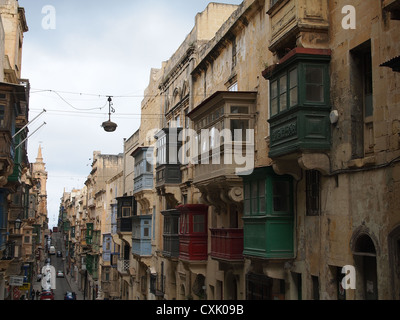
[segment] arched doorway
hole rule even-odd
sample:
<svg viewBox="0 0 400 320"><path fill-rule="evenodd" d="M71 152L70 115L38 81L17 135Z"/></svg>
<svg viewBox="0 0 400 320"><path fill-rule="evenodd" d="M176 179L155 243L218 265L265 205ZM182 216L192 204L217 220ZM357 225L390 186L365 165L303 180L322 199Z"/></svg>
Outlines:
<svg viewBox="0 0 400 320"><path fill-rule="evenodd" d="M180 293L179 291L180 296L180 300L184 300L188 297L186 297L186 292L184 284L181 284L180 289Z"/></svg>
<svg viewBox="0 0 400 320"><path fill-rule="evenodd" d="M357 298L361 300L378 300L378 290L377 267L377 259L376 261L377 252L376 247L374 242L369 234L367 229L363 227L363 228L354 233L351 243L351 247L354 258L356 272Z"/></svg>
<svg viewBox="0 0 400 320"><path fill-rule="evenodd" d="M395 300L400 300L400 225L392 230L388 237L389 259L390 273L391 272L390 282L392 287L392 298Z"/></svg>
<svg viewBox="0 0 400 320"><path fill-rule="evenodd" d="M226 276L225 281L225 290L224 295L226 300L237 300L237 293L238 285L236 277L233 273L232 271L229 271Z"/></svg>

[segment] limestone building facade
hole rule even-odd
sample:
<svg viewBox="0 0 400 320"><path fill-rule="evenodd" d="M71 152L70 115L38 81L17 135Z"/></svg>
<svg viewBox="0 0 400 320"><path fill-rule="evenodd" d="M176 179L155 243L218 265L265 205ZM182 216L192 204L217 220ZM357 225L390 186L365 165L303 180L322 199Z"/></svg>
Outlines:
<svg viewBox="0 0 400 320"><path fill-rule="evenodd" d="M350 6L344 1L282 0L244 0L238 7L212 3L196 17L194 28L174 54L160 69L153 69L142 106L141 127L124 144L123 192L117 195L116 207L119 256L120 299L146 299L239 299L314 299L337 300L399 299L400 206L396 196L399 192L399 95L399 74L400 36L398 32L400 4L398 0L355 0Z"/></svg>

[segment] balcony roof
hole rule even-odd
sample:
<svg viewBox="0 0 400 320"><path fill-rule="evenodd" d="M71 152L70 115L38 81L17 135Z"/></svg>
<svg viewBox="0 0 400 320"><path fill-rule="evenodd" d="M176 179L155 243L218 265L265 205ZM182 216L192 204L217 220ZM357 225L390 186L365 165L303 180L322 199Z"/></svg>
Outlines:
<svg viewBox="0 0 400 320"><path fill-rule="evenodd" d="M221 101L226 100L244 100L242 99L255 100L257 97L257 91L218 91L213 94L207 98L191 111L187 115L191 120L195 119L201 112L206 110L214 106Z"/></svg>

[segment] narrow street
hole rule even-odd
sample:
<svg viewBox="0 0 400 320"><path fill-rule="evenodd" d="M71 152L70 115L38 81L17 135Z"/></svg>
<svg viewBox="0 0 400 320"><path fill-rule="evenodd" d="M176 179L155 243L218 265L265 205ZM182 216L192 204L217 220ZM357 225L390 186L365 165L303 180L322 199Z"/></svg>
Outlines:
<svg viewBox="0 0 400 320"><path fill-rule="evenodd" d="M56 255L49 255L50 261L50 265L54 266L56 273L58 273L58 271L62 271L64 275L63 277L56 277L56 289L52 291L54 291L54 300L64 300L66 292L71 291L77 293L76 300L82 300L82 296L77 291L77 289L71 281L70 276L66 274L66 267L65 254L63 250L63 245L60 233L53 233L52 238L52 243L56 249ZM41 291L41 281L34 283L34 290L37 291L37 290ZM58 257L57 254L58 250L62 252L62 257ZM73 287L71 289L71 282Z"/></svg>

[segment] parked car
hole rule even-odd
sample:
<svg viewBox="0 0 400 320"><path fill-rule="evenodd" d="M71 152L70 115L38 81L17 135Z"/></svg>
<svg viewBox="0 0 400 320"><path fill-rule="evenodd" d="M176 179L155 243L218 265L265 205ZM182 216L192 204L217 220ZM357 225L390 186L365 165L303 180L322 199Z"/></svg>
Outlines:
<svg viewBox="0 0 400 320"><path fill-rule="evenodd" d="M60 270L58 270L56 276L60 278L64 277L64 272Z"/></svg>
<svg viewBox="0 0 400 320"><path fill-rule="evenodd" d="M71 292L69 291L65 293L64 300L76 300L76 294L75 292Z"/></svg>
<svg viewBox="0 0 400 320"><path fill-rule="evenodd" d="M42 274L37 274L36 278L37 282L40 282L42 279Z"/></svg>
<svg viewBox="0 0 400 320"><path fill-rule="evenodd" d="M62 252L61 251L57 251L56 257L57 256L58 257L62 257Z"/></svg>
<svg viewBox="0 0 400 320"><path fill-rule="evenodd" d="M54 255L56 252L56 250L54 246L50 246L49 253L50 255Z"/></svg>
<svg viewBox="0 0 400 320"><path fill-rule="evenodd" d="M40 295L40 300L54 300L54 295L52 291L50 290L45 290L47 291L42 291Z"/></svg>

